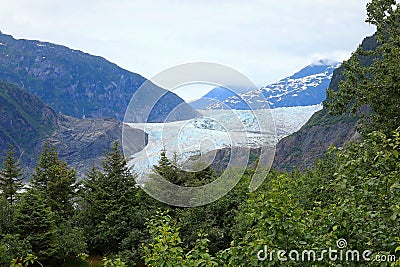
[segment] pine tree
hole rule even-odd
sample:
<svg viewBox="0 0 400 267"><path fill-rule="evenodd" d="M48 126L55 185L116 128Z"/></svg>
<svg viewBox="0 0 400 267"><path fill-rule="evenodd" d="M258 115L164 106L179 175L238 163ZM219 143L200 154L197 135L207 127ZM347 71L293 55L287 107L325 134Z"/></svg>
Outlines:
<svg viewBox="0 0 400 267"><path fill-rule="evenodd" d="M6 154L6 156L3 161L4 166L0 171L0 189L1 193L9 202L12 205L17 197L18 193L23 187L23 182L21 174L21 169L18 160L14 156L15 152L11 144L10 147Z"/></svg>
<svg viewBox="0 0 400 267"><path fill-rule="evenodd" d="M35 171L31 183L37 188L44 190L46 189L49 182L54 179L55 174L52 173L53 167L59 165L60 163L55 147L45 143L43 147L43 150L40 156L38 165L35 167Z"/></svg>
<svg viewBox="0 0 400 267"><path fill-rule="evenodd" d="M76 171L70 168L69 168L67 164L59 159L58 154L53 146L45 144L38 165L35 169L35 173L33 175L32 183L34 187L44 192L47 201L52 210L61 218L67 218L71 216L73 211L73 199L75 195Z"/></svg>
<svg viewBox="0 0 400 267"><path fill-rule="evenodd" d="M34 188L30 188L23 196L18 204L14 218L14 224L16 228L16 232L20 235L22 239L30 243L34 255L38 256L40 260L46 260L54 256L56 244L55 236L56 230L54 213L51 210L41 192Z"/></svg>
<svg viewBox="0 0 400 267"><path fill-rule="evenodd" d="M79 207L80 211L79 217L82 226L85 230L89 247L89 249L104 253L115 252L122 249L129 243L123 241L129 238L130 248L128 248L132 254L132 247L139 245L143 235L141 234L144 227L144 223L143 214L137 211L142 203L138 203L136 195L138 191L136 187L135 178L129 170L126 160L120 151L118 142L115 142L112 149L106 156L102 163L103 173L94 167L90 170L83 181L83 191ZM136 237L132 237L131 233L137 233L141 233ZM134 243L130 241L134 239Z"/></svg>
<svg viewBox="0 0 400 267"><path fill-rule="evenodd" d="M2 196L0 196L0 236L13 233L12 232L14 227L13 222L13 217L15 206L16 205L12 205Z"/></svg>
<svg viewBox="0 0 400 267"><path fill-rule="evenodd" d="M187 186L199 186L207 184L211 182L215 178L215 174L213 169L209 166L206 166L205 168L195 172L187 172L188 180L185 184Z"/></svg>
<svg viewBox="0 0 400 267"><path fill-rule="evenodd" d="M121 193L125 193L125 189L129 191L128 189L135 186L135 182L134 178L127 165L125 158L119 150L119 142L114 142L112 150L106 155L105 159L102 163L103 170L105 175L104 177L107 181L108 189L113 192L117 194L113 197L121 197Z"/></svg>
<svg viewBox="0 0 400 267"><path fill-rule="evenodd" d="M107 189L105 189L106 185L103 173L93 166L82 181L82 185L79 202L79 212L78 216L81 227L84 229L87 244L91 250L101 250L102 245L101 236L101 231L98 227L102 221L104 221L107 213L112 208L111 201L111 197Z"/></svg>
<svg viewBox="0 0 400 267"><path fill-rule="evenodd" d="M202 166L205 164L199 163L195 165L191 166L192 168L200 170L192 172L183 170L177 167L177 157L175 154L172 162L166 155L166 151L162 150L160 154L160 160L158 161L158 165L154 165L153 168L155 172L170 182L176 185L183 186L199 186L204 185L210 182L215 178L215 174L213 170L210 166Z"/></svg>
<svg viewBox="0 0 400 267"><path fill-rule="evenodd" d="M154 165L153 167L156 173L163 177L165 179L174 184L179 185L183 185L185 181L185 180L180 170L167 158L165 149L164 151L163 149L160 154L160 160L158 161L158 165Z"/></svg>

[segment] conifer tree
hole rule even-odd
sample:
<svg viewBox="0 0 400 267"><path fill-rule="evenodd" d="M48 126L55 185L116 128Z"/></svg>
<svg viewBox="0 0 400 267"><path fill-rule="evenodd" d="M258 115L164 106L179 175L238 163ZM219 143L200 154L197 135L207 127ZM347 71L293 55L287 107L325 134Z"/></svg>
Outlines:
<svg viewBox="0 0 400 267"><path fill-rule="evenodd" d="M46 189L49 182L54 179L55 174L51 172L53 171L53 166L59 165L60 161L57 153L55 147L47 143L43 144L43 150L40 155L38 164L35 168L35 172L34 172L32 181L31 182L35 187L42 190Z"/></svg>
<svg viewBox="0 0 400 267"><path fill-rule="evenodd" d="M127 165L127 163L123 155L119 150L119 142L114 142L112 150L107 154L102 164L104 172L104 178L107 182L107 188L116 195L112 196L119 198L125 193L126 193L132 190L130 189L135 187L135 180Z"/></svg>
<svg viewBox="0 0 400 267"><path fill-rule="evenodd" d="M215 178L215 174L213 170L210 166L203 166L203 163L196 163L193 167L199 171L193 171L193 172L180 169L177 165L177 157L175 154L172 162L166 155L166 151L162 150L160 154L160 159L158 162L158 164L153 166L154 171L165 179L172 183L176 185L183 186L199 186L204 185L210 182Z"/></svg>
<svg viewBox="0 0 400 267"><path fill-rule="evenodd" d="M215 178L215 174L213 169L209 166L206 166L206 167L198 171L194 172L188 172L188 174L189 178L187 183L186 186L199 186L204 185L209 183Z"/></svg>
<svg viewBox="0 0 400 267"><path fill-rule="evenodd" d="M34 187L44 192L45 197L47 200L49 205L54 212L62 218L67 218L71 216L73 211L73 204L72 202L75 195L75 190L76 174L75 170L69 168L67 164L59 159L58 154L54 147L45 143L43 151L40 157L38 165L35 169L35 173L33 175L32 183Z"/></svg>
<svg viewBox="0 0 400 267"><path fill-rule="evenodd" d="M183 185L185 181L185 180L182 174L178 168L167 158L165 149L164 151L163 149L160 154L160 160L158 161L158 165L154 165L153 167L156 173L160 175L165 179L174 184L179 185Z"/></svg>
<svg viewBox="0 0 400 267"><path fill-rule="evenodd" d="M93 166L82 181L83 186L81 191L79 203L79 219L81 226L84 230L88 245L90 249L101 250L101 232L98 227L102 221L104 221L106 214L112 207L110 204L110 195L105 188L105 181L103 173L99 171L96 167Z"/></svg>
<svg viewBox="0 0 400 267"><path fill-rule="evenodd" d="M4 166L0 171L0 190L2 195L8 200L11 205L13 204L16 198L18 193L23 187L23 182L21 174L21 169L18 160L14 157L15 152L11 144L10 147L6 154L6 156L3 161Z"/></svg>
<svg viewBox="0 0 400 267"><path fill-rule="evenodd" d="M12 232L14 227L13 226L13 217L15 205L11 205L6 199L5 197L1 196L0 197L0 236L13 233Z"/></svg>
<svg viewBox="0 0 400 267"><path fill-rule="evenodd" d="M41 192L35 188L30 188L23 196L18 204L14 218L14 224L16 228L16 232L20 235L22 239L30 243L33 254L38 256L40 260L47 260L52 257L55 253L56 242L55 237L56 229L54 213L51 210Z"/></svg>
<svg viewBox="0 0 400 267"><path fill-rule="evenodd" d="M105 157L102 163L102 172L94 167L87 173L86 177L83 181L83 191L79 207L80 211L79 218L86 235L89 249L104 253L116 252L119 250L130 249L126 251L133 255L132 257L137 258L136 251L133 247L138 247L143 237L144 221L143 212L139 211L142 203L138 203L136 195L138 191L135 185L135 178L130 171L127 165L125 158L119 150L119 143L115 142L112 149Z"/></svg>

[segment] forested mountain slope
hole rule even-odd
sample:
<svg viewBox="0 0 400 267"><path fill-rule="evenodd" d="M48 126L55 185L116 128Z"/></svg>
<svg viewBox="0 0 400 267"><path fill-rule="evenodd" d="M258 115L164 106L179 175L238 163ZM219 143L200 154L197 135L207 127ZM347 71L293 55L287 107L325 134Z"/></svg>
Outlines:
<svg viewBox="0 0 400 267"><path fill-rule="evenodd" d="M146 80L140 75L123 69L101 57L92 55L63 46L45 42L29 40L18 40L9 35L0 33L0 79L18 85L39 98L57 112L78 118L94 118L109 117L122 121L129 102L133 94ZM169 113L178 105L180 110L179 119L188 119L196 116L196 112L178 96L155 85L147 87L150 93L165 94L153 112L151 118L140 118L142 122L147 120L158 121L163 121Z"/></svg>

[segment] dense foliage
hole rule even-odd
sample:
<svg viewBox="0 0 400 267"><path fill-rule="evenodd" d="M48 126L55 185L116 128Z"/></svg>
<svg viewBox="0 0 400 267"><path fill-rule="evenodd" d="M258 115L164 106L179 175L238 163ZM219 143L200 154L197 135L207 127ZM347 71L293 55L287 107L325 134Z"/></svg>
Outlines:
<svg viewBox="0 0 400 267"><path fill-rule="evenodd" d="M369 132L375 130L379 130L389 133L398 126L400 101L400 89L399 74L400 62L398 58L400 51L400 29L399 25L400 15L400 4L393 0L373 0L367 6L367 13L368 17L366 22L376 26L377 30L374 38L377 43L377 47L373 49L364 48L361 46L356 50L348 61L344 63L344 74L345 78L339 85L340 90L336 91L332 90L328 90L328 101L324 102L332 114L340 114L350 110L355 113L361 113L364 117L362 128L362 132Z"/></svg>
<svg viewBox="0 0 400 267"><path fill-rule="evenodd" d="M387 256L388 260L398 259L400 255L395 249L399 246L400 226L400 160L399 156L400 142L400 133L398 129L389 137L379 132L372 132L363 142L350 144L341 149L332 147L324 159L318 162L315 169L303 173L297 172L289 173L271 173L261 189L248 195L247 200L241 204L234 219L235 223L231 229L232 241L229 247L214 254L209 253L210 244L204 237L197 240L203 247L197 249L207 261L199 257L194 263L190 256L198 244L188 248L182 244L180 235L182 231L178 225L171 224L171 216L165 215L161 218L155 217L147 223L154 240L146 246L146 262L151 266L161 266L160 261L169 266L193 266L278 266L283 265L296 266L320 265L324 266L342 264L346 266L378 266L382 263L373 260ZM321 253L323 249L338 249L336 242L341 239L346 240L345 254L348 250L356 250L360 252L359 261L355 258L331 260L328 256L322 258ZM316 258L307 256L303 262L301 252L307 250L316 250ZM366 250L372 251L369 261L363 259L361 253ZM286 251L286 261L279 259L277 253L280 249ZM291 250L299 251L298 260L293 253L293 259L288 257ZM161 251L168 251L168 258Z"/></svg>
<svg viewBox="0 0 400 267"><path fill-rule="evenodd" d="M400 128L388 136L380 132L369 133L362 142L352 143L342 148L331 147L325 158L317 163L315 167L304 172L280 173L272 171L260 189L250 194L247 190L252 171L248 170L241 181L227 196L207 206L185 209L166 206L154 200L137 187L124 159L116 144L105 158L102 170L92 169L84 180L78 183L74 180L74 173L64 162L60 161L54 148L46 145L29 187L25 192L19 192L12 204L2 192L0 215L1 235L0 257L4 266L14 262L29 259L50 266L57 266L79 260L84 267L85 262L76 256L89 253L85 261L95 261L105 256L103 263L109 266L133 266L142 260L149 266L277 266L282 264L304 266L316 264L317 260L309 256L302 262L300 253L297 261L289 258L289 251L315 250L317 258L323 249L337 249L337 240L342 239L347 241L347 249L360 251L371 250L370 260L386 255L388 260L400 259L398 251L400 227ZM318 261L319 265L374 266L382 263L363 260L359 254L360 261L330 260L327 256ZM286 262L277 256L278 250L286 251ZM163 160L166 168L172 167Z"/></svg>

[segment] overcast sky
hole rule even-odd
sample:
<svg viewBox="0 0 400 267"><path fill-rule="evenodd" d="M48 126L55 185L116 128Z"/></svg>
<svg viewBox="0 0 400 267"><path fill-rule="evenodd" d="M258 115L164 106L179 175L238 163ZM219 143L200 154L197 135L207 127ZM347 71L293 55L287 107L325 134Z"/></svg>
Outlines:
<svg viewBox="0 0 400 267"><path fill-rule="evenodd" d="M232 67L246 75L258 86L266 85L292 74L315 60L326 58L342 61L347 58L364 37L373 33L374 28L364 22L366 17L365 6L368 1L364 0L247 0L220 1L204 0L183 1L171 0L137 1L132 0L8 0L0 4L0 30L17 38L33 39L61 44L96 55L102 56L126 69L140 74L148 78L167 68L178 64L197 61L215 62Z"/></svg>

